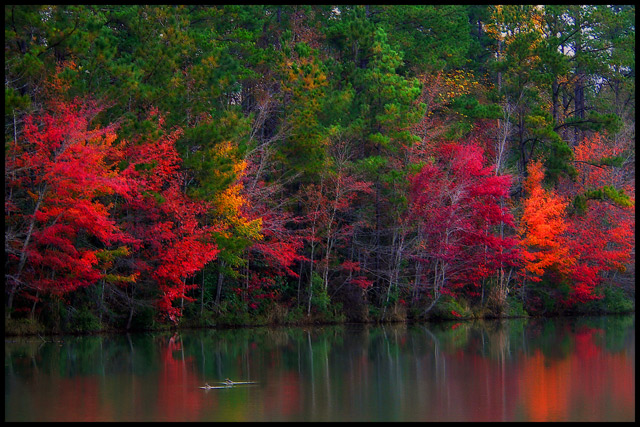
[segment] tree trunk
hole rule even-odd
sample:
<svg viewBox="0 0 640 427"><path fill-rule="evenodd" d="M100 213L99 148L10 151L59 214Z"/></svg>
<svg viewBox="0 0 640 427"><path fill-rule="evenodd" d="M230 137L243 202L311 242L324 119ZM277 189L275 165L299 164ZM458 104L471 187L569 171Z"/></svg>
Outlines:
<svg viewBox="0 0 640 427"><path fill-rule="evenodd" d="M313 276L314 256L314 252L315 246L314 242L311 242L311 249L310 266L309 287L309 291L307 307L307 316L309 316L310 315L311 303L313 292Z"/></svg>
<svg viewBox="0 0 640 427"><path fill-rule="evenodd" d="M552 115L554 126L557 126L559 122L559 85L557 75L552 83Z"/></svg>
<svg viewBox="0 0 640 427"><path fill-rule="evenodd" d="M202 274L201 294L201 305L200 316L202 317L204 313L204 304L205 284L205 271L203 267Z"/></svg>
<svg viewBox="0 0 640 427"><path fill-rule="evenodd" d="M47 188L45 184L38 193L38 199L30 220L29 226L22 249L19 262L18 269L15 276L12 280L13 284L10 286L10 290L8 302L7 313L8 318L11 318L11 311L15 294L19 286L21 273L27 260L26 250L30 241L33 231L35 223L35 216L38 212Z"/></svg>
<svg viewBox="0 0 640 427"><path fill-rule="evenodd" d="M224 279L223 267L224 269L224 261L220 260L219 259L218 274L217 289L216 293L215 304L217 306L219 306L221 297L221 293Z"/></svg>
<svg viewBox="0 0 640 427"><path fill-rule="evenodd" d="M105 284L104 280L101 281L100 296L99 319L99 322L102 324L103 315L104 311L104 302Z"/></svg>
<svg viewBox="0 0 640 427"><path fill-rule="evenodd" d="M389 276L389 285L387 291L382 317L384 319L386 312L391 292L394 286L398 286L399 269L402 257L402 253L404 248L404 238L405 236L403 232L398 233L395 229L392 240L392 248L394 253L393 260L390 267ZM398 240L397 248L395 247Z"/></svg>
<svg viewBox="0 0 640 427"><path fill-rule="evenodd" d="M130 311L126 327L127 332L130 329L134 312L133 293L133 289L132 291L132 296L130 302Z"/></svg>

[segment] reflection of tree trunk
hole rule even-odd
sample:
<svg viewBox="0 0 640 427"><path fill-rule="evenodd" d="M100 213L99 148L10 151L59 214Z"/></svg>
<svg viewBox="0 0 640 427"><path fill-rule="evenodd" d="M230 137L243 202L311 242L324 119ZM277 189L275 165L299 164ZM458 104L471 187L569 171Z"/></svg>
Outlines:
<svg viewBox="0 0 640 427"><path fill-rule="evenodd" d="M201 357L202 361L201 370L202 373L206 372L206 355L204 347L204 342L202 338L202 336L199 340L201 349Z"/></svg>
<svg viewBox="0 0 640 427"><path fill-rule="evenodd" d="M307 338L309 351L310 367L310 371L309 376L311 384L311 390L312 408L312 412L315 413L315 380L314 382L315 376L313 370L313 348L311 342L310 332L307 330Z"/></svg>
<svg viewBox="0 0 640 427"><path fill-rule="evenodd" d="M423 330L428 337L432 340L433 344L433 352L434 366L436 381L442 377L440 371L440 366L439 362L440 358L440 344L438 338L430 331L426 327L422 327Z"/></svg>

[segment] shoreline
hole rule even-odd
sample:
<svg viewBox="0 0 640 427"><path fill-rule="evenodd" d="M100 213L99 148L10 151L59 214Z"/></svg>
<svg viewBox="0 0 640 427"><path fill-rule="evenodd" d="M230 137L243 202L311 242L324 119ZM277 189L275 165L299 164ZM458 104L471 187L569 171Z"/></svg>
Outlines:
<svg viewBox="0 0 640 427"><path fill-rule="evenodd" d="M7 319L5 319L5 337L38 337L47 342L43 337L111 335L118 335L134 333L178 332L188 330L208 329L213 330L224 330L258 328L305 327L311 326L315 327L349 325L379 325L402 324L410 325L421 324L434 324L481 321L494 321L520 319L580 318L584 317L621 316L635 314L635 310L620 312L567 313L560 313L545 315L505 316L492 316L459 318L404 319L356 321L352 320L336 321L325 321L317 319L311 319L307 321L262 323L250 324L232 324L224 323L212 325L195 325L189 324L160 326L152 328L127 329L117 328L107 328L90 331L58 331L50 329L33 332L23 332L7 331ZM27 320L29 319L13 319L14 321Z"/></svg>

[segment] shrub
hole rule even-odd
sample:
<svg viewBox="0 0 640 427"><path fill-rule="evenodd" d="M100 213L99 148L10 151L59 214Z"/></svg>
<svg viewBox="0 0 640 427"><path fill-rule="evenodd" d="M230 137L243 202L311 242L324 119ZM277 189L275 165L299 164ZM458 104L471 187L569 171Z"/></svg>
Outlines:
<svg viewBox="0 0 640 427"><path fill-rule="evenodd" d="M609 286L604 288L604 296L603 301L608 313L627 313L635 310L634 301L626 295L622 288L615 286Z"/></svg>
<svg viewBox="0 0 640 427"><path fill-rule="evenodd" d="M86 307L82 307L81 309L76 311L72 316L72 320L70 323L69 332L95 332L101 330L102 328L98 318Z"/></svg>
<svg viewBox="0 0 640 427"><path fill-rule="evenodd" d="M330 299L325 288L324 289L322 278L318 274L314 272L312 282L313 292L311 300L311 305L324 315L328 315L328 308L330 304Z"/></svg>
<svg viewBox="0 0 640 427"><path fill-rule="evenodd" d="M429 314L429 319L446 320L453 320L473 317L467 302L463 299L457 300L451 296L445 295L440 298Z"/></svg>
<svg viewBox="0 0 640 427"><path fill-rule="evenodd" d="M40 333L44 333L45 327L36 320L31 318L11 319L5 317L5 335L35 335Z"/></svg>
<svg viewBox="0 0 640 427"><path fill-rule="evenodd" d="M527 317L528 315L525 309L521 299L517 297L507 297L507 301L505 315L508 317Z"/></svg>

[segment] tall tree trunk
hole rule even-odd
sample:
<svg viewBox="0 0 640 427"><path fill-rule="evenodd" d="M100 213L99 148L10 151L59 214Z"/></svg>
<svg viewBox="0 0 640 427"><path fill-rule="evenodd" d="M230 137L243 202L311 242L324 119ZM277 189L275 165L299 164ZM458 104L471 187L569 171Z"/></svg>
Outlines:
<svg viewBox="0 0 640 427"><path fill-rule="evenodd" d="M422 267L422 263L417 261L416 266L414 285L412 295L412 300L416 300L418 298L419 294L419 286L421 281Z"/></svg>
<svg viewBox="0 0 640 427"><path fill-rule="evenodd" d="M219 306L221 297L221 293L224 279L224 274L223 270L224 266L224 261L220 259L219 261L218 270L218 277L216 294L215 303L216 306Z"/></svg>
<svg viewBox="0 0 640 427"><path fill-rule="evenodd" d="M311 245L310 270L309 277L309 292L307 304L307 316L311 315L310 314L312 295L313 297L313 278L314 262L315 242L312 238ZM311 234L313 238L315 238L316 228L317 213L320 208L320 204L316 204L315 208L314 216L311 229ZM320 194L322 194L324 190L324 176L322 176L320 184Z"/></svg>
<svg viewBox="0 0 640 427"><path fill-rule="evenodd" d="M525 173L527 165L527 159L525 147L525 143L524 132L525 128L524 119L524 113L519 111L518 124L519 122L518 136L520 152L521 169L521 173Z"/></svg>
<svg viewBox="0 0 640 427"><path fill-rule="evenodd" d="M102 324L103 315L104 311L104 301L105 285L105 281L103 280L101 282L100 293L100 297L99 318L99 323Z"/></svg>
<svg viewBox="0 0 640 427"><path fill-rule="evenodd" d="M312 295L313 297L313 277L314 257L315 244L312 240L311 245L310 270L309 283L309 289L307 307L307 316L311 315L310 314ZM313 228L312 230L312 234L314 232Z"/></svg>
<svg viewBox="0 0 640 427"><path fill-rule="evenodd" d="M132 284L130 288L131 288L131 296L129 300L129 306L130 310L126 328L127 331L130 330L131 325L133 316L134 314L134 302L133 298L134 292L134 285ZM127 295L125 291L125 295Z"/></svg>
<svg viewBox="0 0 640 427"><path fill-rule="evenodd" d="M584 81L584 73L580 63L581 61L582 48L581 31L580 27L581 23L578 17L575 17L578 29L576 37L574 55L576 62L575 73L574 96L574 115L578 122L582 121L585 116ZM573 146L578 145L584 133L576 126L574 129L574 135Z"/></svg>
<svg viewBox="0 0 640 427"><path fill-rule="evenodd" d="M204 314L204 304L205 284L205 271L203 266L202 274L201 293L201 299L200 316L202 317Z"/></svg>
<svg viewBox="0 0 640 427"><path fill-rule="evenodd" d="M560 86L558 82L558 78L557 75L552 83L552 117L554 126L557 126L560 120L559 115L559 90Z"/></svg>
<svg viewBox="0 0 640 427"><path fill-rule="evenodd" d="M11 313L14 297L16 292L20 286L20 277L27 260L27 250L33 231L35 224L35 217L38 212L47 188L47 186L43 185L38 193L38 198L32 216L31 216L27 233L20 255L19 265L15 276L11 280L12 284L10 287L10 291L8 301L7 314L8 318L11 318Z"/></svg>

